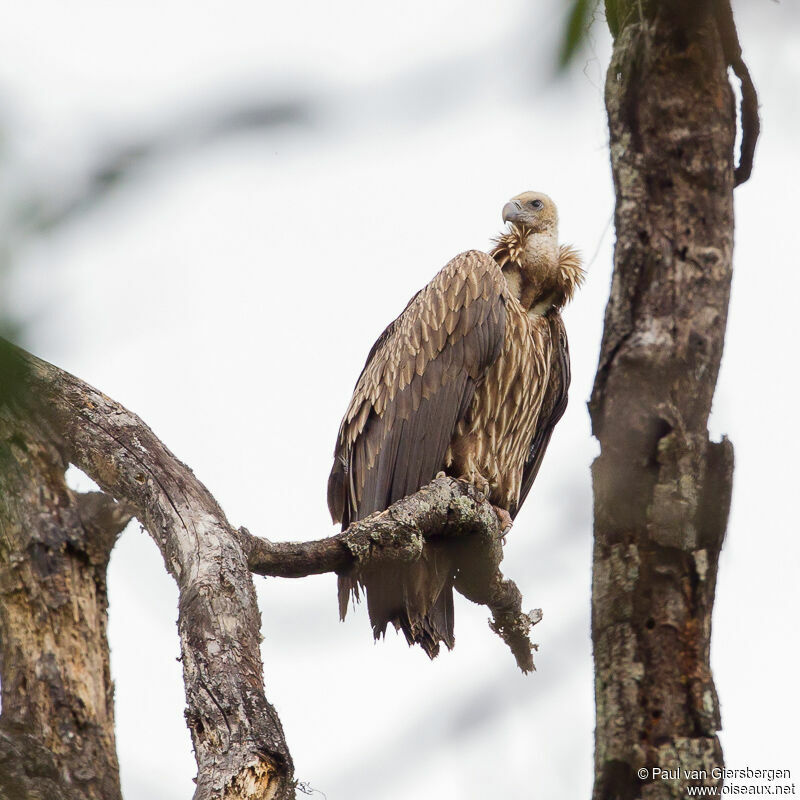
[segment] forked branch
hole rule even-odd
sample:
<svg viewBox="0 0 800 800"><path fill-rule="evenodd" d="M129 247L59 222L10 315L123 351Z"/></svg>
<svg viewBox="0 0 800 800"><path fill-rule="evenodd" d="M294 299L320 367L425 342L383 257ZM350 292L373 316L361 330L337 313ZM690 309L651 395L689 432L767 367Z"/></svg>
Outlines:
<svg viewBox="0 0 800 800"><path fill-rule="evenodd" d="M523 672L533 669L530 627L541 618L540 612L522 613L520 591L498 569L503 556L498 519L492 507L469 484L442 477L383 512L355 524L339 536L305 543L272 543L233 528L208 490L163 444L139 417L79 379L0 340L0 401L11 415L26 419L49 440L56 442L65 462L75 463L128 513L133 513L155 540L179 589L179 628L187 703L186 715L198 764L196 799L289 798L294 796L293 766L278 716L265 697L260 650L260 620L251 573L295 577L324 572L343 572L357 564L422 558L428 537L450 538L460 557L456 588L469 599L488 606L493 615L491 626L509 646Z"/></svg>

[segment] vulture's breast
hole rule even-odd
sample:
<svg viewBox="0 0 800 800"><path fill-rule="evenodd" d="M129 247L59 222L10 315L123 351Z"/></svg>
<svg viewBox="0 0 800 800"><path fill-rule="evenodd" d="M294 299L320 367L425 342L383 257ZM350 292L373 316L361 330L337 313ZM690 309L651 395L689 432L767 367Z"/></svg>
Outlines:
<svg viewBox="0 0 800 800"><path fill-rule="evenodd" d="M520 491L522 472L536 428L549 375L552 352L550 328L545 316L529 316L514 296L507 296L506 306L507 318L503 349L477 387L467 414L457 425L446 456L446 465L449 473L467 480L479 487L489 483L491 503L507 509L516 506Z"/></svg>

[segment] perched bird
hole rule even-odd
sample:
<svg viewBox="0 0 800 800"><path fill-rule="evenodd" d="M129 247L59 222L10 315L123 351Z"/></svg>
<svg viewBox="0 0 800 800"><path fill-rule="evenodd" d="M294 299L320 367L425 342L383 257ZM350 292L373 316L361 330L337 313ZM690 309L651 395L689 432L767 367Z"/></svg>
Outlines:
<svg viewBox="0 0 800 800"><path fill-rule="evenodd" d="M496 239L490 254L472 250L456 256L409 303L372 346L339 430L328 487L328 504L334 522L341 522L343 529L421 488L441 472L470 482L487 495L507 528L523 503L538 472L553 429L565 410L570 376L568 345L560 310L572 297L584 274L577 251L557 241L557 207L546 194L525 191L503 206L502 216L509 228ZM414 563L339 576L340 615L344 619L350 595L364 589L375 639L384 633L389 621L404 632L409 644L419 643L433 659L441 642L452 649L454 561L444 546L426 548L427 558Z"/></svg>

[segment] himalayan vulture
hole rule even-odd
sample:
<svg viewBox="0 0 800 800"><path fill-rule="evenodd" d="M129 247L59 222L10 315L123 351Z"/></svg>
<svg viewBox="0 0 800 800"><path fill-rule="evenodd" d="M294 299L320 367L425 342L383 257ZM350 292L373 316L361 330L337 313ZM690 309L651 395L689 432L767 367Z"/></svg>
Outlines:
<svg viewBox="0 0 800 800"><path fill-rule="evenodd" d="M571 299L584 274L577 251L557 241L557 208L546 194L525 191L503 206L502 217L509 228L495 239L491 252L469 251L454 257L411 301L377 339L368 356L339 429L328 487L328 504L333 520L345 528L423 487L441 472L470 482L489 497L506 528L519 511L538 472L553 429L565 411L570 375L568 344L560 309ZM453 648L453 587L456 568L445 547L426 547L426 557L415 563L370 569L339 576L340 617L345 617L350 595L364 589L375 639L384 634L388 623L403 631L410 645L418 642L432 659L438 652L440 642Z"/></svg>

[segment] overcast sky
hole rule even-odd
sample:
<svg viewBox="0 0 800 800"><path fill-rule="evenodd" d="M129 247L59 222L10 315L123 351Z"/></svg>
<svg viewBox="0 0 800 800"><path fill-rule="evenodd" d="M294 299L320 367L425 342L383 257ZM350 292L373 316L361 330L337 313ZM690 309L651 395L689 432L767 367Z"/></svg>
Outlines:
<svg viewBox="0 0 800 800"><path fill-rule="evenodd" d="M562 240L580 248L590 265L587 283L566 313L574 375L568 411L558 428L535 486L508 539L504 571L519 583L529 607L543 607L536 673L524 677L486 623L487 611L456 598L456 649L432 662L393 633L374 646L364 608L338 623L334 575L294 581L258 578L267 694L281 716L300 779L332 800L422 798L589 797L592 775L593 692L590 636L591 498L589 464L597 452L585 404L593 381L611 272L613 200L601 88L611 45L601 19L569 75L555 79L553 66L562 22L560 2L275 2L65 3L28 1L7 7L0 35L0 111L3 220L13 268L5 302L25 324L23 341L30 350L85 379L139 414L216 495L232 523L273 539L312 539L333 533L324 496L336 430L367 352L380 331L451 257L467 248L487 248L507 198L527 188L547 191L560 207ZM715 438L727 433L737 449L733 510L719 575L712 658L722 709L722 740L729 767L800 768L797 753L798 568L796 391L798 204L800 21L797 4L739 0L736 8L744 51L762 101L763 129L752 180L736 192L735 274L726 348L710 427ZM177 592L149 538L134 523L115 548L110 569L110 631L123 788L127 800L188 798L195 767L185 722L176 621ZM55 210L81 192L86 172L120 147L155 140L160 147L98 204L43 233L23 233L10 217L23 198L41 197ZM217 135L220 117L255 101L283 121L234 135ZM73 486L87 487L86 478L73 471Z"/></svg>

